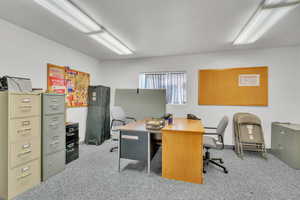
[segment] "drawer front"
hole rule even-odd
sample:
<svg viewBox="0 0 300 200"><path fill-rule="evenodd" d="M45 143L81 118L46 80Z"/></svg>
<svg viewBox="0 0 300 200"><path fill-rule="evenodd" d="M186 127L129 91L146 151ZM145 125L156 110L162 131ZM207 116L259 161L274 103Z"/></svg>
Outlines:
<svg viewBox="0 0 300 200"><path fill-rule="evenodd" d="M17 195L22 193L31 188L39 184L41 179L41 170L40 166L41 164L39 159L32 162L23 165L14 169L10 170L8 176L9 176L8 180L9 180L8 186L9 190L8 189L9 196L9 200Z"/></svg>
<svg viewBox="0 0 300 200"><path fill-rule="evenodd" d="M136 160L145 161L147 160L148 150L148 135L147 133L143 133L131 131L121 131L121 158L130 159Z"/></svg>
<svg viewBox="0 0 300 200"><path fill-rule="evenodd" d="M75 140L79 140L79 132L77 131L73 131L75 132L66 132L66 141L69 142Z"/></svg>
<svg viewBox="0 0 300 200"><path fill-rule="evenodd" d="M43 163L43 182L52 176L53 176L61 172L65 169L65 165L66 155L65 150L63 150L56 153L46 156L44 156Z"/></svg>
<svg viewBox="0 0 300 200"><path fill-rule="evenodd" d="M9 137L11 142L25 140L32 138L40 137L41 129L40 121L40 117L30 117L32 118L13 119L9 121Z"/></svg>
<svg viewBox="0 0 300 200"><path fill-rule="evenodd" d="M53 135L49 136L43 140L43 153L44 155L53 153L58 151L66 149L65 148L66 143L65 136L64 134L63 136L63 132L57 135Z"/></svg>
<svg viewBox="0 0 300 200"><path fill-rule="evenodd" d="M10 145L10 164L11 168L13 168L24 163L35 159L40 157L41 155L41 144L40 139L32 139L28 140L25 140L20 142L12 143Z"/></svg>
<svg viewBox="0 0 300 200"><path fill-rule="evenodd" d="M79 158L79 142L77 141L73 141L69 143L67 143L66 148L66 164L70 163L70 162Z"/></svg>
<svg viewBox="0 0 300 200"><path fill-rule="evenodd" d="M282 155L282 159L291 167L296 169L300 169L300 159L299 155L300 151L299 142L300 142L299 137L296 136L300 135L296 132L290 129L287 129L283 140L283 148L281 153Z"/></svg>
<svg viewBox="0 0 300 200"><path fill-rule="evenodd" d="M44 117L43 126L43 154L48 154L52 153L65 149L66 140L66 136L64 119L64 115L60 114L61 115L54 115L46 116Z"/></svg>
<svg viewBox="0 0 300 200"><path fill-rule="evenodd" d="M276 125L272 124L272 131L271 144L271 148L272 154L279 158L281 157L281 154L280 153L283 147L282 146L283 142L282 144L282 135L280 127L279 127Z"/></svg>
<svg viewBox="0 0 300 200"><path fill-rule="evenodd" d="M40 110L41 106L40 95L16 95L14 94L10 96L10 103L9 101L10 109L10 117L12 118L19 117L38 116L40 115Z"/></svg>
<svg viewBox="0 0 300 200"><path fill-rule="evenodd" d="M65 96L63 95L44 95L43 98L43 110L44 114L53 114L64 113L65 111Z"/></svg>
<svg viewBox="0 0 300 200"><path fill-rule="evenodd" d="M43 135L47 137L50 137L54 135L63 134L63 136L67 135L65 133L65 116L61 114L58 115L54 115L46 116L43 117Z"/></svg>

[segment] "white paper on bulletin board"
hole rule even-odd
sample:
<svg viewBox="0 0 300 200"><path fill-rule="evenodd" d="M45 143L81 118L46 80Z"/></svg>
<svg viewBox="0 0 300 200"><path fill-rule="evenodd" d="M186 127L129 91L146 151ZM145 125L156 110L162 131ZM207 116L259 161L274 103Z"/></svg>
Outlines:
<svg viewBox="0 0 300 200"><path fill-rule="evenodd" d="M260 86L260 74L240 74L239 77L239 86Z"/></svg>

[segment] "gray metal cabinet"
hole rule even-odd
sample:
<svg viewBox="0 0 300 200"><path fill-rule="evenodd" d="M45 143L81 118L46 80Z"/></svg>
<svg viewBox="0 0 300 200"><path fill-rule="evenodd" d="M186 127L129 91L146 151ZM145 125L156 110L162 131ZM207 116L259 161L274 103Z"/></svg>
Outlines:
<svg viewBox="0 0 300 200"><path fill-rule="evenodd" d="M296 169L300 169L300 156L299 158L300 152L300 124L286 124L275 122L273 123L272 124L272 132L271 145L272 153L281 160L291 167Z"/></svg>
<svg viewBox="0 0 300 200"><path fill-rule="evenodd" d="M42 148L43 152L42 167L42 180L44 181L52 176L57 174L65 169L65 146L66 142L65 123L65 95L57 94L51 94L45 93L42 97L43 108L42 123Z"/></svg>

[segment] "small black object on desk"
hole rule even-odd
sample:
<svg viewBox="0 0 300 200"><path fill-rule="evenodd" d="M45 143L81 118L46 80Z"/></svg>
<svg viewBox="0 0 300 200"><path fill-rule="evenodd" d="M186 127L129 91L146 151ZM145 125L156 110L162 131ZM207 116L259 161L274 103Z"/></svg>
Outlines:
<svg viewBox="0 0 300 200"><path fill-rule="evenodd" d="M196 116L192 114L187 114L187 119L196 120L201 120L201 118L199 118Z"/></svg>

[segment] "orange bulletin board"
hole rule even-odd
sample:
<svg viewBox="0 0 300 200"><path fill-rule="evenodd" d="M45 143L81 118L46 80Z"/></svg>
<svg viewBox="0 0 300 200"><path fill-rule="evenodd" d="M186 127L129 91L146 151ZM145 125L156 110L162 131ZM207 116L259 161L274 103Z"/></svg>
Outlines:
<svg viewBox="0 0 300 200"><path fill-rule="evenodd" d="M198 105L222 105L245 106L268 106L268 67L263 66L263 67L232 68L227 69L199 70L198 101Z"/></svg>
<svg viewBox="0 0 300 200"><path fill-rule="evenodd" d="M86 107L88 104L88 87L90 84L90 75L87 73L78 71L67 67L49 64L47 65L48 71L48 92L53 93L66 94L66 102L68 107Z"/></svg>
<svg viewBox="0 0 300 200"><path fill-rule="evenodd" d="M82 72L75 70L66 67L66 81L67 95L67 99L68 107L84 107L88 105L88 87L90 84L90 76L88 73Z"/></svg>

